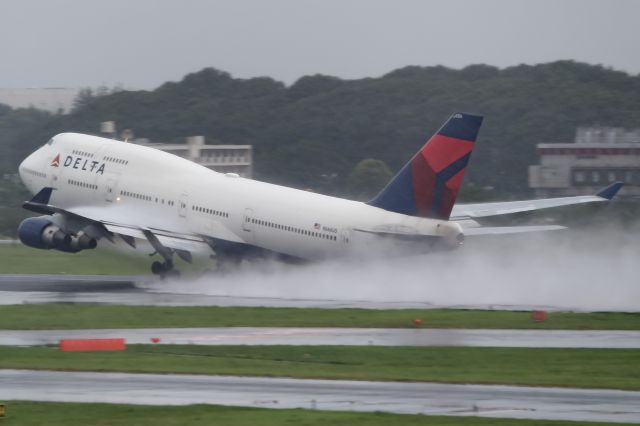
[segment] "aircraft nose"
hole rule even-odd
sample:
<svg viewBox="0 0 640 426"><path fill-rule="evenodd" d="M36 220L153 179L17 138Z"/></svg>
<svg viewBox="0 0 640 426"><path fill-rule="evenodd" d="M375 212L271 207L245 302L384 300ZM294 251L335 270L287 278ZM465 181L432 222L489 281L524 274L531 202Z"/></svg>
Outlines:
<svg viewBox="0 0 640 426"><path fill-rule="evenodd" d="M25 177L26 179L25 172L25 168L28 168L29 160L31 156L30 154L30 156L23 160L20 164L18 170L19 175L22 181L25 182Z"/></svg>
<svg viewBox="0 0 640 426"><path fill-rule="evenodd" d="M35 178L35 172L41 168L36 164L37 160L35 157L36 152L31 154L21 162L18 168L18 173L23 183L28 189L32 189L32 184Z"/></svg>

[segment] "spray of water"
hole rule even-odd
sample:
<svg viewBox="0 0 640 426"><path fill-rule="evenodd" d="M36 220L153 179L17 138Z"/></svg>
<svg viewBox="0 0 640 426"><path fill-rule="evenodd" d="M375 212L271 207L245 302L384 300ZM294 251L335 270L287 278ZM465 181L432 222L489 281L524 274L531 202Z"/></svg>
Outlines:
<svg viewBox="0 0 640 426"><path fill-rule="evenodd" d="M274 263L246 264L228 274L210 274L197 279L159 283L154 290L223 296L282 299L294 301L299 299L312 300L355 301L379 303L381 307L408 306L421 306L505 309L550 309L584 311L640 311L640 229L612 228L596 230L566 231L479 238L467 242L458 250L418 256L331 261L301 266L293 266Z"/></svg>

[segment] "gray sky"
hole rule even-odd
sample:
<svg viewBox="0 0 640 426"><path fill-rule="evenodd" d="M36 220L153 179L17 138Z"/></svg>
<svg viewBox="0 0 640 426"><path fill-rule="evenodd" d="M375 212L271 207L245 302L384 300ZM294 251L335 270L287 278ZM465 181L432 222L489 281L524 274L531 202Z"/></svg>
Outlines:
<svg viewBox="0 0 640 426"><path fill-rule="evenodd" d="M442 65L457 68L474 63L485 63L502 67L524 63L531 64L562 59L570 59L608 66L634 74L640 73L640 0L445 0L441 1L419 0L231 0L227 1L179 0L0 0L0 87L78 87L120 84L127 88L152 88L168 80L179 80L187 73L209 66L227 71L236 77L269 76L290 84L302 75L321 73L346 78L378 76L405 65Z"/></svg>

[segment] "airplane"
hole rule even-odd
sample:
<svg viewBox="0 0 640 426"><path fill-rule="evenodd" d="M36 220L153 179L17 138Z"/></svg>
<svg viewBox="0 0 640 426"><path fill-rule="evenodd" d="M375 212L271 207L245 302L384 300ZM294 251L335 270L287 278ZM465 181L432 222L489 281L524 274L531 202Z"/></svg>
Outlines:
<svg viewBox="0 0 640 426"><path fill-rule="evenodd" d="M613 183L596 194L548 199L459 205L455 203L483 118L474 114L454 113L375 198L368 202L353 201L243 178L233 173L219 173L185 159L156 149L122 141L75 133L59 133L24 160L19 167L20 177L34 197L22 205L25 209L43 216L26 218L19 226L18 235L23 244L40 249L53 249L72 253L95 248L99 242L121 240L133 248L140 247L139 241L146 241L164 261L152 262L151 271L160 276L175 275L174 255L190 263L194 253L205 252L215 257L220 265L236 263L246 258L273 255L284 261L310 261L374 252L378 247L398 248L414 254L459 247L466 236L554 230L564 228L559 225L484 227L476 219L539 209L611 200L622 186L622 182Z"/></svg>

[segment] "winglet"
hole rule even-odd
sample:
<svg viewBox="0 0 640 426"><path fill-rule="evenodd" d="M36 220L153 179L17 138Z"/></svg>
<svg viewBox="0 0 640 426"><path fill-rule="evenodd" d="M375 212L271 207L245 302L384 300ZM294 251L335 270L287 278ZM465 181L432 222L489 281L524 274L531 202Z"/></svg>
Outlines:
<svg viewBox="0 0 640 426"><path fill-rule="evenodd" d="M605 199L610 200L614 197L624 184L624 182L618 181L613 183L599 191L596 195L600 197Z"/></svg>
<svg viewBox="0 0 640 426"><path fill-rule="evenodd" d="M49 204L53 189L52 187L45 187L36 194L30 201L30 203L38 204L42 204L46 205Z"/></svg>

